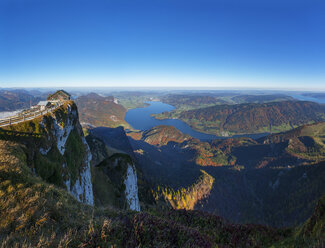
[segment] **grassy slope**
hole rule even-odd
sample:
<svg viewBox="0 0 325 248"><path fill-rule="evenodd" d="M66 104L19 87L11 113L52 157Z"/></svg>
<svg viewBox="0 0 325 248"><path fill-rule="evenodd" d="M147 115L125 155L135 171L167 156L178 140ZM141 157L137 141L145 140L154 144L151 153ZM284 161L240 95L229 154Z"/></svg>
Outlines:
<svg viewBox="0 0 325 248"><path fill-rule="evenodd" d="M40 177L35 177L31 171L27 166L27 157L25 153L26 147L14 142L4 141L0 141L0 174L1 182L0 187L1 191L0 204L0 237L5 240L8 247L16 242L22 243L25 239L33 243L48 239L50 240L53 234L57 243L60 239L64 240L64 235L68 235L69 231L72 227L76 230L82 230L86 228L85 223L89 220L92 211L91 208L80 204L69 195L66 191L46 183Z"/></svg>
<svg viewBox="0 0 325 248"><path fill-rule="evenodd" d="M278 247L288 247L292 248L299 247L313 247L318 248L325 247L325 194L318 202L314 212L310 218L302 225L295 228L292 235L280 241L271 246L275 248Z"/></svg>

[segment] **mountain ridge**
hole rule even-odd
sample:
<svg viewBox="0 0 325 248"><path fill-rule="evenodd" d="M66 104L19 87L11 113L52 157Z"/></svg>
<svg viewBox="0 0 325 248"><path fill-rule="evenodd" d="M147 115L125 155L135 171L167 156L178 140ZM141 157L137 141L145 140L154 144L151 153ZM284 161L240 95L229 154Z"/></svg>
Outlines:
<svg viewBox="0 0 325 248"><path fill-rule="evenodd" d="M270 133L285 131L289 130L295 127L313 122L325 121L325 106L316 103L304 101L279 101L281 102L257 103L247 103L231 105L219 105L202 108L183 111L179 112L173 111L155 115L155 117L159 119L172 118L177 118L182 120L196 130L220 136L231 136L237 134Z"/></svg>

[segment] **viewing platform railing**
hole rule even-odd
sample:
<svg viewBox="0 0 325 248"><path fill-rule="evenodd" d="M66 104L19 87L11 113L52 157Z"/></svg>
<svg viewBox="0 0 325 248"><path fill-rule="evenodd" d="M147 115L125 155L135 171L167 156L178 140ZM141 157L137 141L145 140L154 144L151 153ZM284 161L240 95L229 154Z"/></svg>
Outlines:
<svg viewBox="0 0 325 248"><path fill-rule="evenodd" d="M0 127L3 127L20 123L26 121L32 120L40 116L42 116L51 112L64 104L64 102L57 102L55 105L43 110L37 110L33 111L33 109L28 109L27 111L18 113L17 115L12 116L1 119L0 120Z"/></svg>

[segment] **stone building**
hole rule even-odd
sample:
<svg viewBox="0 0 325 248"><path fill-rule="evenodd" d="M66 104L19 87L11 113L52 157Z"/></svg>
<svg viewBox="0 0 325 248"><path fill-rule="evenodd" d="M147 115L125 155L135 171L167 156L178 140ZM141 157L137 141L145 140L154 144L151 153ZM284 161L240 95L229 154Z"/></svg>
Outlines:
<svg viewBox="0 0 325 248"><path fill-rule="evenodd" d="M42 111L43 111L47 108L50 108L51 106L51 102L47 101L40 101L37 105L38 108Z"/></svg>

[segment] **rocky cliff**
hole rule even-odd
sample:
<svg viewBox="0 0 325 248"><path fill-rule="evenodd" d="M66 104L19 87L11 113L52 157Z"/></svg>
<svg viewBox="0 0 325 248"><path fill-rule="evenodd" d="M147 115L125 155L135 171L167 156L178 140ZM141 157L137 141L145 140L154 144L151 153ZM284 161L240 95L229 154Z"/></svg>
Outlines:
<svg viewBox="0 0 325 248"><path fill-rule="evenodd" d="M90 150L86 141L79 121L77 108L73 101L69 101L51 113L45 115L35 119L7 127L10 132L3 133L3 138L15 141L25 146L25 150L29 162L29 166L35 174L39 176L48 182L65 188L79 201L92 205L94 204L91 177L90 162L92 158Z"/></svg>
<svg viewBox="0 0 325 248"><path fill-rule="evenodd" d="M87 143L82 127L79 122L78 110L76 104L72 101L67 101L65 104L54 111L41 117L15 125L10 126L0 134L6 140L12 140L20 144L25 146L25 150L29 164L28 164L32 171L46 181L67 189L78 201L92 205L97 204L101 206L110 206L140 211L140 206L138 194L137 175L136 169L131 157L125 154L121 154L115 149L109 148L101 139L90 136ZM93 147L91 151L89 147L88 143ZM94 200L94 190L96 199Z"/></svg>
<svg viewBox="0 0 325 248"><path fill-rule="evenodd" d="M103 207L108 206L113 206L117 208L128 209L140 211L140 206L138 192L138 177L134 161L131 156L115 148L109 147L100 139L92 134L94 132L90 131L86 138L90 146L91 151L93 155L92 163L93 181L95 205Z"/></svg>

